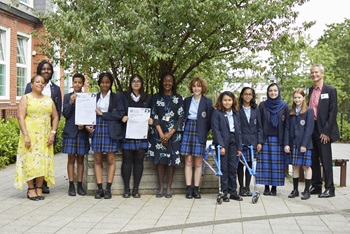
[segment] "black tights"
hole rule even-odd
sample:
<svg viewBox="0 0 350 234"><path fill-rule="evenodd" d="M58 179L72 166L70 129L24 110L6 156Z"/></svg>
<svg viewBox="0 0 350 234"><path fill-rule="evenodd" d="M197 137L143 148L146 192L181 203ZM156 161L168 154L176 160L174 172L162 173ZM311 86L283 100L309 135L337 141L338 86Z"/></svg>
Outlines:
<svg viewBox="0 0 350 234"><path fill-rule="evenodd" d="M133 169L134 184L134 188L138 189L141 179L143 173L144 163L145 150L141 149L139 150L123 150L122 154L123 158L121 170L122 176L124 182L124 186L125 190L130 190L130 183L131 173Z"/></svg>
<svg viewBox="0 0 350 234"><path fill-rule="evenodd" d="M240 162L239 162L237 170L237 174L239 185L242 189L242 187L249 187L250 185L251 180L251 176L248 169L245 170L245 186L243 184L244 174L243 170L245 165L244 165ZM252 166L252 162L248 162L249 167L251 168Z"/></svg>

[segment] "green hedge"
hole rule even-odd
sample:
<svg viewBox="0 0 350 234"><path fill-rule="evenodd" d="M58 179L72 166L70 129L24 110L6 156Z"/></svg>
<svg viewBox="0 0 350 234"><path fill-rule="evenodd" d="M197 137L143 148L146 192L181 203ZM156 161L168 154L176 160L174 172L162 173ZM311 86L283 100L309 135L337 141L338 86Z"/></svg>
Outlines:
<svg viewBox="0 0 350 234"><path fill-rule="evenodd" d="M16 161L16 157L18 145L20 128L19 128L18 121L14 118L10 118L6 121L4 120L0 120L0 168L4 167L15 162ZM65 118L61 118L57 132L57 139L56 144L54 148L55 153L61 152L62 148L62 133L65 122Z"/></svg>
<svg viewBox="0 0 350 234"><path fill-rule="evenodd" d="M2 168L9 164L15 162L18 143L19 130L19 126L17 120L13 118L9 118L9 120L5 121L4 120L0 120L0 168Z"/></svg>

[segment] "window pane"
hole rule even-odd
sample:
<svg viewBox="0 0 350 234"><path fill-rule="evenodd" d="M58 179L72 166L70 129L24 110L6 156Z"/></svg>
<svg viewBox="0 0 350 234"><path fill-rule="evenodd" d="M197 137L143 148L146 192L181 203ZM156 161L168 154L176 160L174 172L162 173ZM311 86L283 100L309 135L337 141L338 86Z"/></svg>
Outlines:
<svg viewBox="0 0 350 234"><path fill-rule="evenodd" d="M26 82L26 68L19 68L18 66L17 71L17 96L22 96L24 94Z"/></svg>
<svg viewBox="0 0 350 234"><path fill-rule="evenodd" d="M24 64L26 64L25 51L26 41L22 38L18 38L17 43L18 41L17 46L17 63Z"/></svg>
<svg viewBox="0 0 350 234"><path fill-rule="evenodd" d="M6 72L5 65L0 64L0 96L4 96L6 95L5 91L6 83L5 76Z"/></svg>
<svg viewBox="0 0 350 234"><path fill-rule="evenodd" d="M4 31L0 30L0 61L4 61L5 59L5 35Z"/></svg>

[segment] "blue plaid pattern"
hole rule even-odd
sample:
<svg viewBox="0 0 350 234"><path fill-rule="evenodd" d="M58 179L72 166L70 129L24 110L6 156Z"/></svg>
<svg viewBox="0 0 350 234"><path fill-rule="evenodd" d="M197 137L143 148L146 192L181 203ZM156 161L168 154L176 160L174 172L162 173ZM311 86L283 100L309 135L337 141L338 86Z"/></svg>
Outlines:
<svg viewBox="0 0 350 234"><path fill-rule="evenodd" d="M257 160L256 177L256 183L259 184L269 185L276 186L283 186L285 181L285 164L284 147L278 144L278 136L268 136L266 141L262 147L262 151Z"/></svg>
<svg viewBox="0 0 350 234"><path fill-rule="evenodd" d="M126 139L122 142L121 143L121 148L125 150L131 150L148 149L148 142L146 140L130 139Z"/></svg>
<svg viewBox="0 0 350 234"><path fill-rule="evenodd" d="M107 121L102 120L102 116L97 116L96 119L96 124L94 134L93 136L91 146L92 144L92 150L95 152L117 152L118 145L118 141L111 138L110 135L108 126Z"/></svg>
<svg viewBox="0 0 350 234"><path fill-rule="evenodd" d="M195 120L188 120L186 123L185 129L183 135L181 144L180 153L181 155L204 156L205 152L205 144L201 144L199 141L197 127L197 121Z"/></svg>
<svg viewBox="0 0 350 234"><path fill-rule="evenodd" d="M247 162L251 162L252 161L251 158L250 151L247 147L243 147L242 152L242 153L244 156ZM255 154L254 157L255 158L256 158ZM254 151L255 153L255 150Z"/></svg>
<svg viewBox="0 0 350 234"><path fill-rule="evenodd" d="M77 136L76 138L63 138L62 147L62 151L63 153L80 155L84 155L88 153L90 148L89 138L81 138Z"/></svg>
<svg viewBox="0 0 350 234"><path fill-rule="evenodd" d="M296 165L301 166L311 166L312 162L311 161L312 150L311 149L307 149L305 153L301 153L299 149L297 147L293 147L291 148L291 152L290 154L286 154L286 164Z"/></svg>

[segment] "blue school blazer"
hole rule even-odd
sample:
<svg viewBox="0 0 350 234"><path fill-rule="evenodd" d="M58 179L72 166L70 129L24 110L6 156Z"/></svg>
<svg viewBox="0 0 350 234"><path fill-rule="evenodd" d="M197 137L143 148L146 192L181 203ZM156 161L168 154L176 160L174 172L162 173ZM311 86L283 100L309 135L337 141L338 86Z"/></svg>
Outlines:
<svg viewBox="0 0 350 234"><path fill-rule="evenodd" d="M66 119L66 120L63 132L63 137L68 138L75 138L78 136L81 138L85 138L85 139L89 137L89 134L85 127L81 130L78 129L78 125L75 125L75 102L72 104L70 104L70 98L73 93L74 95L74 91L70 93L64 95L63 110L63 115Z"/></svg>
<svg viewBox="0 0 350 234"><path fill-rule="evenodd" d="M290 122L289 131L285 136L288 143L289 141L289 146L291 147L295 144L299 150L302 145L308 149L312 149L313 148L312 139L312 135L314 128L314 116L312 108L308 108L307 112L302 115L297 116L293 115L290 116L289 121Z"/></svg>
<svg viewBox="0 0 350 234"><path fill-rule="evenodd" d="M213 112L211 120L211 124L213 136L213 142L215 145L219 145L225 148L227 154L230 143L230 135L229 124L226 112L222 112L216 109ZM236 140L237 148L238 151L242 151L242 138L240 126L239 118L237 113L233 112L234 125L235 129L235 136Z"/></svg>
<svg viewBox="0 0 350 234"><path fill-rule="evenodd" d="M241 129L242 135L242 143L246 145L252 145L255 149L258 143L263 143L263 132L262 128L261 121L260 113L258 108L252 109L254 108L251 108L251 112L249 124L244 110L242 106L238 113L240 118Z"/></svg>
<svg viewBox="0 0 350 234"><path fill-rule="evenodd" d="M213 105L212 100L202 95L201 100L200 99L197 115L197 126L199 142L202 144L206 144L208 133L211 128L211 118L213 110ZM191 104L192 96L190 97L185 98L184 103L184 126L185 126L187 119L188 119L190 106Z"/></svg>
<svg viewBox="0 0 350 234"><path fill-rule="evenodd" d="M105 121L107 121L111 138L117 140L119 140L123 138L122 122L121 120L125 114L125 112L122 101L121 94L116 94L112 92L111 92L109 105L108 110L108 112L103 112L102 119ZM97 94L96 102L100 99L101 95L101 92Z"/></svg>
<svg viewBox="0 0 350 234"><path fill-rule="evenodd" d="M284 137L286 132L289 132L289 112L288 105L286 105L284 109L281 110L278 114L278 127L277 125L278 131L278 140L280 145L288 145L288 141ZM268 136L268 128L270 124L271 126L270 119L270 113L265 106L265 102L261 102L259 106L259 109L261 117L262 122L263 134L263 142L264 144Z"/></svg>

